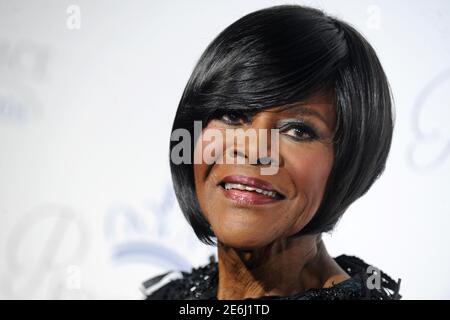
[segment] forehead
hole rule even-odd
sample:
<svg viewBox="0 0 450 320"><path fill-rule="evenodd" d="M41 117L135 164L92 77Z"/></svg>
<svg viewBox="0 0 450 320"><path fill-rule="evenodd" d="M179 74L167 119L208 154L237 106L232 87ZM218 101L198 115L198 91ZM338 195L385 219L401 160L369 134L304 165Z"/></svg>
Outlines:
<svg viewBox="0 0 450 320"><path fill-rule="evenodd" d="M334 100L331 94L317 94L305 100L281 106L276 106L272 108L264 110L265 111L277 115L284 117L297 116L307 116L316 117L325 122L330 129L334 128L336 119L336 113Z"/></svg>

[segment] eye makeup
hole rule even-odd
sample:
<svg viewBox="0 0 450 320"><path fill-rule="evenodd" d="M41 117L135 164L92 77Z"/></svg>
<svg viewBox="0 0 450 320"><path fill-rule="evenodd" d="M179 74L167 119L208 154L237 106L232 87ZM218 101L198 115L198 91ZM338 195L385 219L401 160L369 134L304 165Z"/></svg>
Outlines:
<svg viewBox="0 0 450 320"><path fill-rule="evenodd" d="M294 141L301 142L310 142L316 140L323 140L326 136L324 129L320 129L320 126L316 125L311 121L305 119L301 119L297 118L291 118L281 119L276 122L275 128L280 130L280 134L283 134ZM229 126L236 127L252 122L252 114L237 110L221 110L213 115L212 119L219 121Z"/></svg>
<svg viewBox="0 0 450 320"><path fill-rule="evenodd" d="M280 134L283 134L295 141L303 141L307 142L321 139L321 135L318 129L314 125L307 121L298 119L285 119L278 121L277 126L280 131Z"/></svg>
<svg viewBox="0 0 450 320"><path fill-rule="evenodd" d="M231 126L236 126L243 125L243 124L251 122L251 116L248 114L244 112L240 111L235 111L232 110L228 111L218 112L213 118Z"/></svg>

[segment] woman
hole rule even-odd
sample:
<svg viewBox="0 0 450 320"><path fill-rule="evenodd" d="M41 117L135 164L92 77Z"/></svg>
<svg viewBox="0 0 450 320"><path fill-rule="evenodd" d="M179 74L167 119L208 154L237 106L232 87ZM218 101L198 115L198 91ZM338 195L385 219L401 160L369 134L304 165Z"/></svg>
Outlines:
<svg viewBox="0 0 450 320"><path fill-rule="evenodd" d="M189 149L179 149L180 134L171 137L171 169L175 192L183 213L200 240L206 244L217 245L218 260L188 272L171 271L144 282L144 291L149 299L399 299L399 284L380 271L357 258L348 256L330 257L320 235L331 230L348 207L366 192L383 172L391 143L393 128L393 118L389 85L379 60L370 44L351 26L316 9L294 5L283 5L256 11L238 20L223 31L208 47L199 60L184 90L173 125L173 132L186 131L194 142ZM256 140L228 138L227 131L257 132ZM200 130L196 131L196 121L200 121ZM209 154L209 161L204 161L205 154ZM264 130L272 130L270 137Z"/></svg>

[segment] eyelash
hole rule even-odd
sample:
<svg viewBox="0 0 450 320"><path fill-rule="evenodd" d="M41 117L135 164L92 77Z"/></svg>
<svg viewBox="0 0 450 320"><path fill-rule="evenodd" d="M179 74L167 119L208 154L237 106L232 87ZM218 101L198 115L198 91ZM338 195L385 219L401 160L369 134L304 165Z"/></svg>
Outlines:
<svg viewBox="0 0 450 320"><path fill-rule="evenodd" d="M228 112L217 115L216 119L225 123L232 126L238 126L250 121L250 117L246 115L241 112ZM234 117L235 119L230 119L230 117L232 118ZM238 122L236 122L236 119L237 119Z"/></svg>
<svg viewBox="0 0 450 320"><path fill-rule="evenodd" d="M305 138L297 135L291 135L287 134L288 136L296 141L309 141L316 140L318 137L315 130L310 126L304 123L289 123L280 128L280 133L283 132L283 133L288 132L292 130L296 130L298 132L303 132L301 133L306 134L310 137Z"/></svg>
<svg viewBox="0 0 450 320"><path fill-rule="evenodd" d="M284 132L288 132L294 130L297 132L301 132L308 135L310 137L304 138L297 135L292 135L286 134L291 138L296 141L310 141L318 139L319 137L317 134L315 129L308 125L302 122L296 122L292 123L288 123L284 125L280 128L280 133ZM251 118L241 112L226 112L217 114L215 118L224 123L231 126L238 126L250 121L251 121ZM235 119L230 119L230 117L233 118Z"/></svg>

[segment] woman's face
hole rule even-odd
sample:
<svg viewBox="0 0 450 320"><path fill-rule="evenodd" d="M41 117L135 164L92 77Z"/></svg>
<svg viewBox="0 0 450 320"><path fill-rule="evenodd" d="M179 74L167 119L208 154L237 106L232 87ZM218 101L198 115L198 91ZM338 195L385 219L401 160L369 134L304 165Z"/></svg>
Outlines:
<svg viewBox="0 0 450 320"><path fill-rule="evenodd" d="M196 191L200 206L214 233L219 241L228 246L247 250L263 247L278 239L285 238L298 232L311 220L320 205L333 163L333 148L332 141L336 118L334 107L330 95L318 95L301 104L294 104L288 108L276 107L264 110L250 116L242 117L232 113L224 114L221 118L211 120L203 130L198 140L194 151L197 156L203 154L207 148L221 151L213 156L217 158L229 154L245 162L240 164L218 163L208 164L203 161L199 164L194 164L194 170ZM278 150L278 171L271 175L261 175L261 168L269 165L250 162L250 152L262 152L260 144L246 138L245 143L239 143L233 139L226 140L225 129L251 129L261 133L260 129L267 129L267 141L270 142L270 129L279 129ZM206 134L211 128L223 132L224 140L206 138ZM274 157L274 145L267 142L265 153Z"/></svg>

